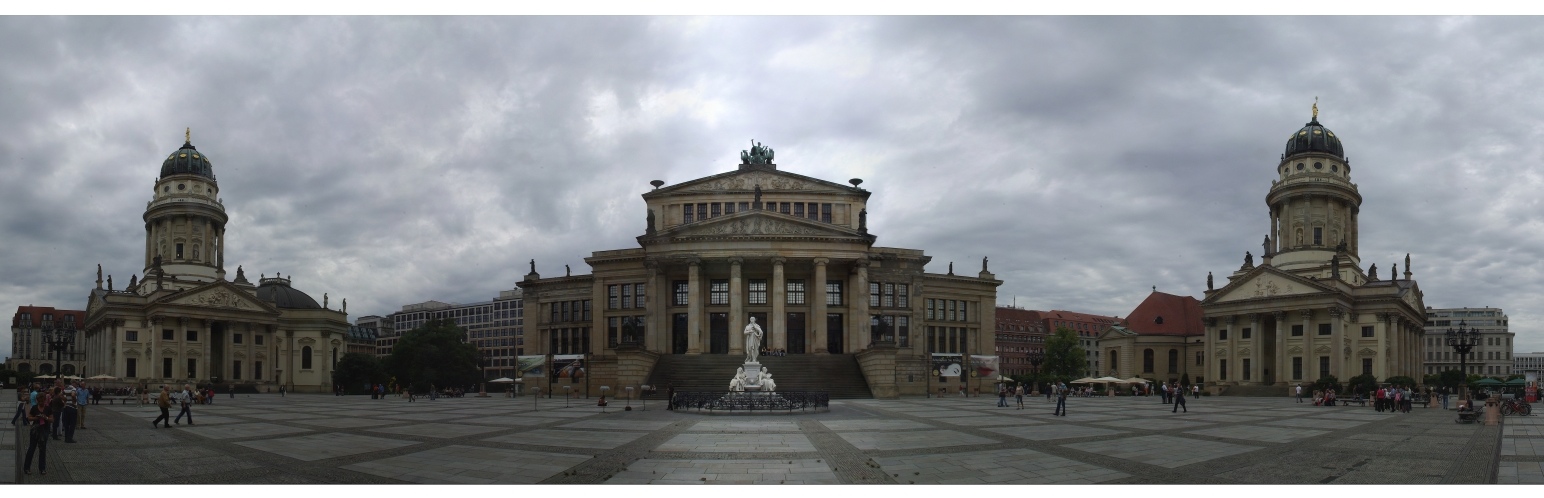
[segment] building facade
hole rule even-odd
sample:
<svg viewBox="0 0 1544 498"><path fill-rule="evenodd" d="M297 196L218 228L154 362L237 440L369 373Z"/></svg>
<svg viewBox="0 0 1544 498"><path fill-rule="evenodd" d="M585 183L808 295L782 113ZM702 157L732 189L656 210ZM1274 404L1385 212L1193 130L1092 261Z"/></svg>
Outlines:
<svg viewBox="0 0 1544 498"><path fill-rule="evenodd" d="M1061 310L1038 312L1048 334L1054 335L1059 328L1068 328L1076 334L1079 340L1079 346L1084 349L1087 374L1097 376L1109 373L1103 369L1099 352L1098 339L1102 332L1108 328L1122 323L1119 317L1098 315Z"/></svg>
<svg viewBox="0 0 1544 498"><path fill-rule="evenodd" d="M878 247L868 229L866 203L872 193L857 186L862 180L843 185L780 170L770 160L770 150L757 147L742 154L743 163L736 170L668 186L654 181L656 189L644 194L646 224L635 248L599 251L586 258L590 274L542 277L534 266L519 285L534 316L529 351L540 354L588 354L594 379L601 384L636 385L646 379L659 355L742 355L746 344L743 330L752 317L765 332L763 347L796 355L856 355L876 397L925 393L930 353L993 355L996 289L1000 283L985 269L973 276L942 273L924 271L931 260L922 250Z"/></svg>
<svg viewBox="0 0 1544 498"><path fill-rule="evenodd" d="M1425 353L1424 374L1438 374L1447 370L1458 370L1461 366L1460 358L1446 342L1446 330L1464 328L1480 331L1481 339L1479 345L1473 348L1465 362L1466 374L1506 377L1515 371L1513 348L1514 334L1509 331L1508 318L1501 308L1427 308L1424 331Z"/></svg>
<svg viewBox="0 0 1544 498"><path fill-rule="evenodd" d="M1039 312L1015 307L998 305L995 312L996 352L999 357L1000 369L1004 375L1025 375L1034 373L1035 367L1030 360L1031 353L1039 353L1043 355L1047 333Z"/></svg>
<svg viewBox="0 0 1544 498"><path fill-rule="evenodd" d="M1513 355L1514 363L1512 369L1512 373L1517 374L1526 374L1531 373L1538 377L1544 372L1544 352L1535 352L1531 353L1518 353Z"/></svg>
<svg viewBox="0 0 1544 498"><path fill-rule="evenodd" d="M1382 379L1397 375L1422 379L1424 304L1406 255L1402 276L1396 261L1381 280L1375 263L1363 271L1358 227L1362 197L1350 176L1352 167L1337 136L1318 122L1316 106L1312 120L1290 135L1285 151L1273 171L1276 175L1266 196L1267 223L1259 266L1250 252L1221 288L1214 288L1210 273L1202 306L1206 319L1207 380L1214 386L1245 385L1291 385L1333 376L1342 381L1363 373Z"/></svg>
<svg viewBox="0 0 1544 498"><path fill-rule="evenodd" d="M49 327L63 327L69 329L79 329L85 322L85 312L37 306L19 306L13 317L11 328L12 338L12 355L5 363L7 369L21 373L34 372L41 374L51 374L55 372L55 363L63 375L79 375L83 366L84 350L78 338L60 356L50 351L43 341L42 329Z"/></svg>
<svg viewBox="0 0 1544 498"><path fill-rule="evenodd" d="M110 275L104 288L100 265L95 288L90 291L80 339L85 351L83 374L108 374L139 385L198 383L242 384L262 388L284 386L294 391L330 392L332 367L344 351L349 329L345 310L333 310L325 293L322 305L292 285L292 276L261 277L255 286L238 266L234 280L227 280L224 260L228 218L209 157L196 149L189 140L165 159L143 215L145 233L141 280L136 273L122 290L115 289Z"/></svg>
<svg viewBox="0 0 1544 498"><path fill-rule="evenodd" d="M391 332L377 341L377 354L388 355L401 334L409 332L429 320L450 319L466 330L466 340L477 347L484 363L482 368L489 378L514 377L515 357L524 354L523 315L522 290L517 288L500 292L497 298L489 301L466 304L457 304L429 301L404 306L384 320L390 323Z"/></svg>
<svg viewBox="0 0 1544 498"><path fill-rule="evenodd" d="M1139 377L1160 382L1179 382L1187 379L1193 383L1205 383L1205 355L1203 314L1198 300L1193 297L1162 293L1155 290L1118 325L1108 327L1099 336L1099 356L1104 359L1105 371L1100 373L1119 378Z"/></svg>

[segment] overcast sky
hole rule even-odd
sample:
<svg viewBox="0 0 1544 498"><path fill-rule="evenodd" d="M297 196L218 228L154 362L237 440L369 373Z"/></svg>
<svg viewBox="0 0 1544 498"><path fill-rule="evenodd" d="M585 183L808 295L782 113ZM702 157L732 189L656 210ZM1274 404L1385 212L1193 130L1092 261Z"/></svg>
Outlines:
<svg viewBox="0 0 1544 498"><path fill-rule="evenodd" d="M250 278L282 272L313 297L348 298L352 319L427 300L476 303L515 286L533 258L544 275L589 272L582 259L593 251L637 247L650 179L672 184L731 170L752 138L776 149L780 169L831 181L864 178L875 245L926 250L937 273L953 261L970 274L990 255L1001 304L1124 316L1152 290L1201 297L1209 270L1221 284L1268 231L1265 195L1288 137L1306 122L1318 96L1321 122L1343 139L1361 194L1361 257L1385 270L1409 253L1428 306L1498 306L1509 312L1519 351L1544 351L1541 198L1544 145L1544 25L1532 18L713 17L7 18L0 20L0 306L10 314L21 304L83 309L99 263L121 289L142 267L144 209L163 158L180 146L187 126L198 149L211 157L229 216L226 267L244 266Z"/></svg>

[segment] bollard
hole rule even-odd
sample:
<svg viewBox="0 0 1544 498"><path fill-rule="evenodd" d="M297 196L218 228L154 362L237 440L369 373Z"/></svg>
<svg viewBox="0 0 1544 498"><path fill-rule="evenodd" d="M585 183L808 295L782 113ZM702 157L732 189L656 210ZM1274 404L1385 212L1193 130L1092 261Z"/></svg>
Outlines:
<svg viewBox="0 0 1544 498"><path fill-rule="evenodd" d="M1493 395L1485 400L1485 417L1484 422L1486 426L1499 425L1501 417L1499 403L1499 397Z"/></svg>

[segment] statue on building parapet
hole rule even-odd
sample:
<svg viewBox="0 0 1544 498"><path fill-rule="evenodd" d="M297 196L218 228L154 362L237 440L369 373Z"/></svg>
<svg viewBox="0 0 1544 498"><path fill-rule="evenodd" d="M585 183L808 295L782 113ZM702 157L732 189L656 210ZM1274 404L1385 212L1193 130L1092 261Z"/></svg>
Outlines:
<svg viewBox="0 0 1544 498"><path fill-rule="evenodd" d="M328 303L329 297L327 293L324 293L324 299L323 308L325 309L329 309L328 307Z"/></svg>
<svg viewBox="0 0 1544 498"><path fill-rule="evenodd" d="M1369 267L1368 274L1368 281L1376 281L1378 280L1376 263L1374 263Z"/></svg>
<svg viewBox="0 0 1544 498"><path fill-rule="evenodd" d="M1391 280L1397 280L1399 274L1398 267L1398 263L1392 265L1392 269L1390 273L1391 275Z"/></svg>
<svg viewBox="0 0 1544 498"><path fill-rule="evenodd" d="M1240 268L1243 269L1251 268L1254 266L1252 253L1246 251L1246 254L1243 266Z"/></svg>
<svg viewBox="0 0 1544 498"><path fill-rule="evenodd" d="M866 223L867 213L866 208L860 209L859 218L859 232L867 232L867 228Z"/></svg>
<svg viewBox="0 0 1544 498"><path fill-rule="evenodd" d="M948 266L948 275L954 275L953 268L953 264L951 261Z"/></svg>
<svg viewBox="0 0 1544 498"><path fill-rule="evenodd" d="M1271 237L1267 234L1264 239L1262 256L1269 256L1273 255L1271 244Z"/></svg>
<svg viewBox="0 0 1544 498"><path fill-rule="evenodd" d="M130 281L126 291L134 291L137 287L138 282L137 281L137 274L133 274Z"/></svg>
<svg viewBox="0 0 1544 498"><path fill-rule="evenodd" d="M742 150L741 154L742 164L754 164L758 165L769 164L773 164L774 152L772 148L763 146L758 142L751 140L752 146L748 151Z"/></svg>
<svg viewBox="0 0 1544 498"><path fill-rule="evenodd" d="M112 276L108 274L107 279L107 290L109 291L113 291L113 285Z"/></svg>
<svg viewBox="0 0 1544 498"><path fill-rule="evenodd" d="M1207 281L1206 280L1207 286L1207 290L1214 290L1213 284L1214 285L1212 272L1208 272Z"/></svg>
<svg viewBox="0 0 1544 498"><path fill-rule="evenodd" d="M761 200L762 192L761 188L758 183L754 188L754 196L752 208L755 210L759 210L762 209L762 205Z"/></svg>
<svg viewBox="0 0 1544 498"><path fill-rule="evenodd" d="M96 282L97 284L97 288L100 290L103 277L103 271L101 265L97 263L97 278Z"/></svg>
<svg viewBox="0 0 1544 498"><path fill-rule="evenodd" d="M1405 257L1405 280L1410 280L1411 270L1410 256L1408 252Z"/></svg>
<svg viewBox="0 0 1544 498"><path fill-rule="evenodd" d="M646 220L647 225L646 228L646 234L651 235L655 233L656 229L656 223L655 214L653 210L649 209L647 213Z"/></svg>
<svg viewBox="0 0 1544 498"><path fill-rule="evenodd" d="M345 297L342 301L342 307L341 311L346 314L347 310L347 301Z"/></svg>
<svg viewBox="0 0 1544 498"><path fill-rule="evenodd" d="M565 276L571 276L571 270L570 265L565 264Z"/></svg>
<svg viewBox="0 0 1544 498"><path fill-rule="evenodd" d="M531 259L529 263L530 265L530 273L536 273L536 272L534 264L534 259Z"/></svg>

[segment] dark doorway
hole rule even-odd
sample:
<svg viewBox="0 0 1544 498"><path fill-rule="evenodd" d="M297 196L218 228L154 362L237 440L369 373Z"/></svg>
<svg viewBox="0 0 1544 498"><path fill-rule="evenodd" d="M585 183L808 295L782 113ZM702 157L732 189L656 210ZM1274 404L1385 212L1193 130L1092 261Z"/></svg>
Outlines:
<svg viewBox="0 0 1544 498"><path fill-rule="evenodd" d="M685 354L688 349L688 314L684 313L678 313L673 315L672 334L672 346L671 350L673 354Z"/></svg>
<svg viewBox="0 0 1544 498"><path fill-rule="evenodd" d="M209 341L211 357L209 364L209 376L211 381L222 381L227 378L224 373L227 369L226 345L227 327L224 322L216 322L211 325Z"/></svg>
<svg viewBox="0 0 1544 498"><path fill-rule="evenodd" d="M709 352L712 354L727 354L729 349L728 313L709 313L710 329L710 335Z"/></svg>
<svg viewBox="0 0 1544 498"><path fill-rule="evenodd" d="M805 321L805 313L788 313L787 324L787 352L791 354L804 354L806 350Z"/></svg>
<svg viewBox="0 0 1544 498"><path fill-rule="evenodd" d="M844 354L844 347L843 349L844 339L843 314L827 314L827 340L826 349L831 354Z"/></svg>

